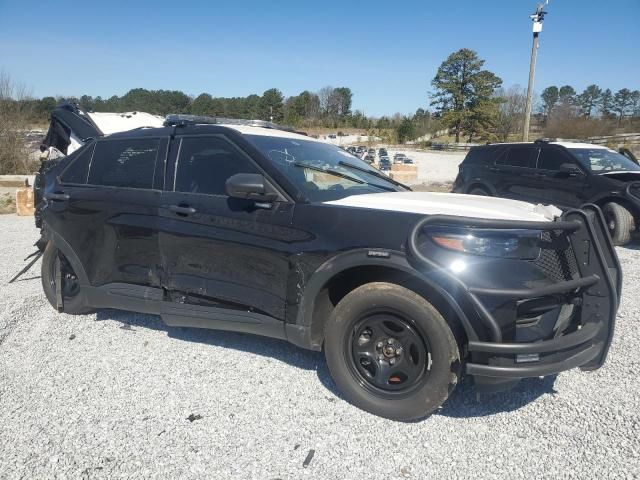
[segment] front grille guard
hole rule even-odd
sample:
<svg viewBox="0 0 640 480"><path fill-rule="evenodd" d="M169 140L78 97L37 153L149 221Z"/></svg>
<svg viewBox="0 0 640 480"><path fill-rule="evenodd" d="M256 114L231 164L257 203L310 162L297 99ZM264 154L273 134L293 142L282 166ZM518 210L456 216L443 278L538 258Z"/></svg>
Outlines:
<svg viewBox="0 0 640 480"><path fill-rule="evenodd" d="M477 353L481 356L515 357L500 365L467 363L467 372L476 375L517 378L544 375L579 366L585 369L595 369L602 365L606 357L612 338L616 313L619 304L622 278L620 266L601 212L597 206L588 204L579 209L565 212L560 219L552 222L537 222L484 219L437 215L426 217L414 226L408 240L409 259L417 270L427 270L445 276L447 280L458 288L474 308L488 334L476 331L462 309L457 309L469 338L468 351ZM510 289L480 288L469 287L454 274L426 257L419 249L419 238L424 227L433 225L454 226L473 228L510 229L528 229L545 231L561 231L567 236L576 260L579 277L538 288ZM565 295L574 299L581 307L580 329L575 332L548 340L526 343L504 343L500 324L484 304L482 300L490 297L517 300L523 300L556 295ZM535 364L514 364L516 355L532 353L543 354L543 360Z"/></svg>

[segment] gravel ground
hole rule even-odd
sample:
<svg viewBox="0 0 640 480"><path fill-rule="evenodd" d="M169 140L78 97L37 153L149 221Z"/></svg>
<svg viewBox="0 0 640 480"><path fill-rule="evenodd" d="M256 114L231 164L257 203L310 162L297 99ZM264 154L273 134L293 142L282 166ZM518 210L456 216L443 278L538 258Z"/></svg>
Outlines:
<svg viewBox="0 0 640 480"><path fill-rule="evenodd" d="M396 153L404 153L407 157L411 158L418 167L418 178L416 183L433 183L438 184L447 183L453 183L458 173L459 164L464 160L467 152L446 152L426 151L404 150L398 150L391 148L388 151L391 160Z"/></svg>
<svg viewBox="0 0 640 480"><path fill-rule="evenodd" d="M465 379L438 413L418 423L396 423L367 414L344 401L336 390L320 353L302 351L284 342L238 334L165 327L156 316L108 310L85 316L58 314L45 302L36 268L17 283L6 284L19 269L37 236L30 218L1 215L0 283L3 295L0 304L0 478L311 478L558 478L637 478L640 474L640 386L637 375L640 365L638 358L640 299L636 294L640 275L640 258L635 248L619 249L626 277L615 339L606 366L591 374L573 370L551 378L528 380L512 392L489 396L478 403L471 385Z"/></svg>

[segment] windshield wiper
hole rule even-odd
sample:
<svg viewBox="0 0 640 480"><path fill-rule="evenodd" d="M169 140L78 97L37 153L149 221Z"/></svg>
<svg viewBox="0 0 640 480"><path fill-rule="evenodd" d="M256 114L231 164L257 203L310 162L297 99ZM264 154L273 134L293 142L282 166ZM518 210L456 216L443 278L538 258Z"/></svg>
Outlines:
<svg viewBox="0 0 640 480"><path fill-rule="evenodd" d="M381 173L374 170L367 169L344 161L338 161L339 165L354 169L374 176L383 179L388 182L406 189L410 191L412 190L409 187ZM389 190L390 191L395 191L389 187L373 184L380 188Z"/></svg>

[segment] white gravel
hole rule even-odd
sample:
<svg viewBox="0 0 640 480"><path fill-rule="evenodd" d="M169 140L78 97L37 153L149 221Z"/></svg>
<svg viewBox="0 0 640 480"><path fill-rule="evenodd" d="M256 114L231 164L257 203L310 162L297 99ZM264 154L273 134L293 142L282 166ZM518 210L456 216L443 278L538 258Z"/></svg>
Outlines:
<svg viewBox="0 0 640 480"><path fill-rule="evenodd" d="M416 183L435 183L440 184L449 183L453 183L458 173L459 165L465 158L467 152L441 152L421 151L396 149L390 148L388 151L391 160L396 153L404 153L407 157L411 158L418 167L418 179Z"/></svg>
<svg viewBox="0 0 640 480"><path fill-rule="evenodd" d="M367 414L341 399L330 379L321 354L301 350L280 341L237 334L166 327L154 316L108 310L85 316L58 314L47 304L41 289L38 268L14 285L6 282L18 271L37 236L31 219L0 215L0 286L0 478L243 478L267 479L400 478L637 478L640 474L640 349L638 284L640 280L640 259L636 248L618 250L625 270L624 292L615 338L606 367L589 374L571 370L554 378L528 380L515 391L491 396L478 403L469 381L464 381L438 414L418 423L396 423ZM316 452L306 467L302 466L311 449Z"/></svg>

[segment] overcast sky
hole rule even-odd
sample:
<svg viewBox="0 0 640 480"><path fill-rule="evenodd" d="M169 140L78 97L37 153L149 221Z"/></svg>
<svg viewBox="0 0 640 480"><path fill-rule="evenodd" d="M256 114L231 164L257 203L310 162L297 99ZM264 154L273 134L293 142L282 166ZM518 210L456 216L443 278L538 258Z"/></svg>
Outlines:
<svg viewBox="0 0 640 480"><path fill-rule="evenodd" d="M244 96L276 87L289 97L306 89L314 91L326 85L350 87L354 93L354 107L376 116L398 112L409 113L428 106L430 83L440 63L452 52L463 47L474 49L486 62L485 67L500 75L506 87L517 83L526 86L531 44L531 22L527 15L533 12L536 2L527 0L389 1L251 1L233 2L211 1L110 1L91 6L89 2L44 2L0 0L0 68L29 87L34 96L61 95L122 95L131 88L176 89L192 95L207 92L215 96ZM571 84L579 91L592 82L616 90L621 88L640 89L640 41L639 36L640 0L610 0L603 2L580 0L551 0L541 37L535 90L551 85Z"/></svg>

